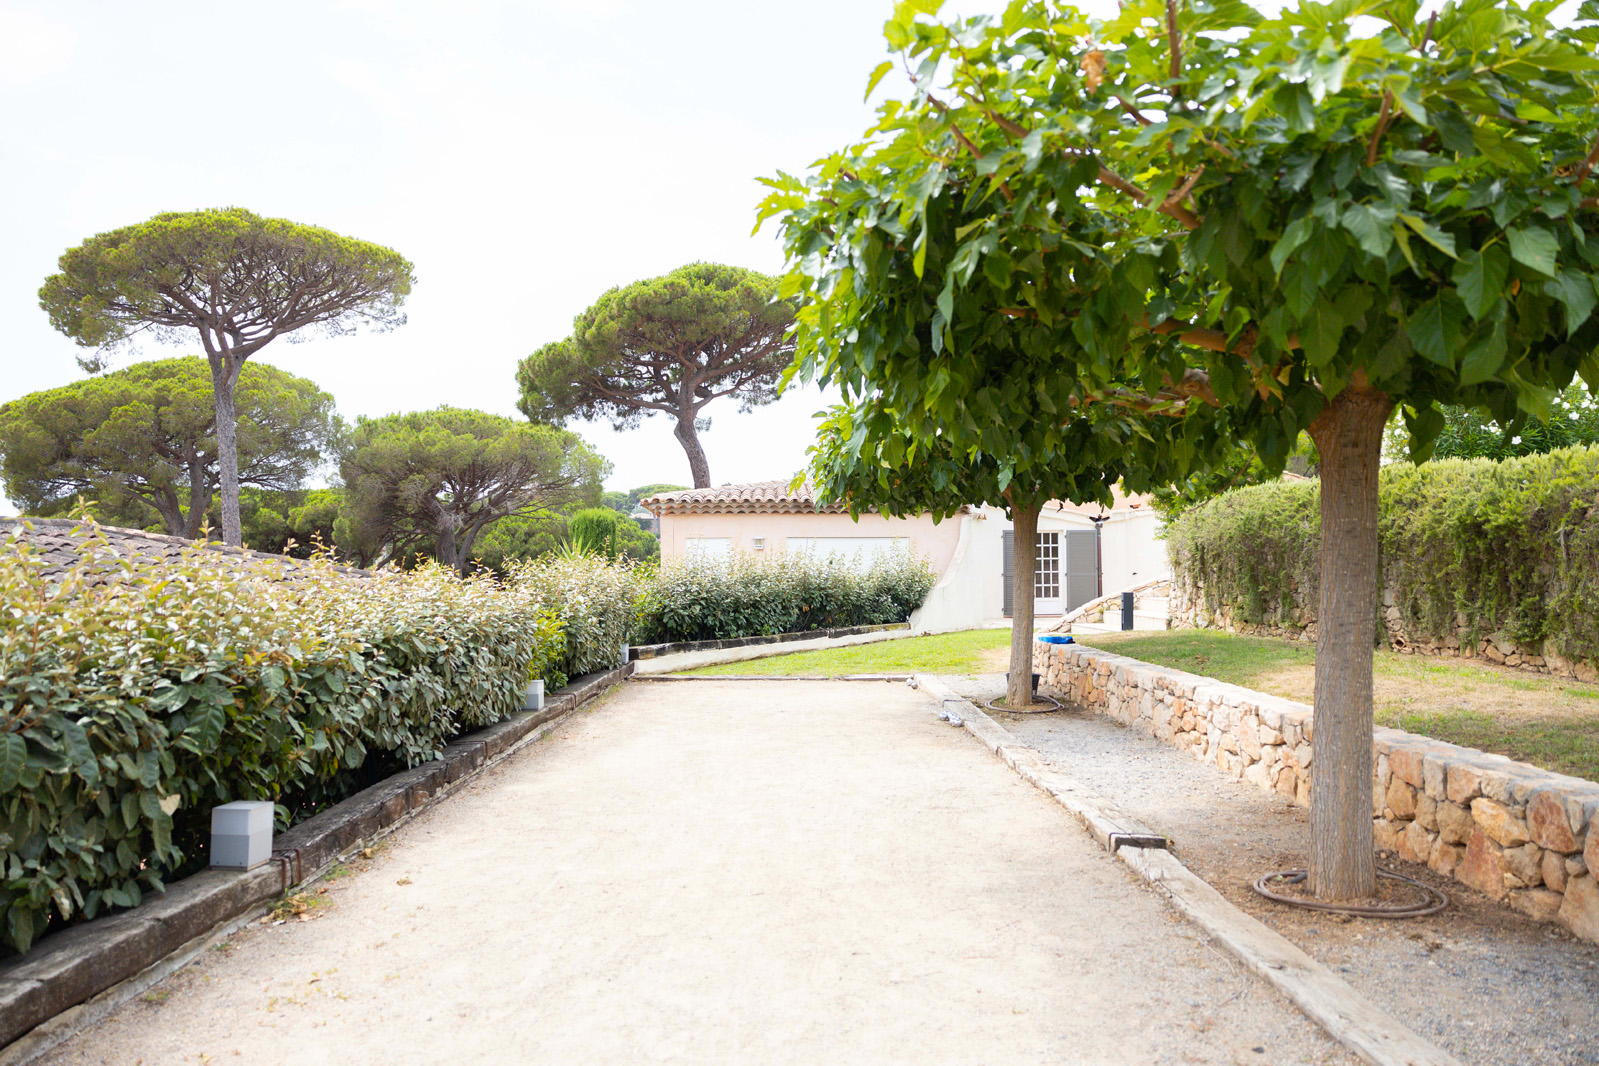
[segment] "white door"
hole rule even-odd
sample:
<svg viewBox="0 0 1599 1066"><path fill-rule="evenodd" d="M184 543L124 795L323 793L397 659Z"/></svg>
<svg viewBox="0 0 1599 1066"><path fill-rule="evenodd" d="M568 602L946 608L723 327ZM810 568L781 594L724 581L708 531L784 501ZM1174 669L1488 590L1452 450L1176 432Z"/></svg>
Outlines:
<svg viewBox="0 0 1599 1066"><path fill-rule="evenodd" d="M1057 615L1063 613L1063 604L1061 574L1061 553L1060 534L1056 532L1042 532L1037 534L1037 552L1034 579L1034 615Z"/></svg>

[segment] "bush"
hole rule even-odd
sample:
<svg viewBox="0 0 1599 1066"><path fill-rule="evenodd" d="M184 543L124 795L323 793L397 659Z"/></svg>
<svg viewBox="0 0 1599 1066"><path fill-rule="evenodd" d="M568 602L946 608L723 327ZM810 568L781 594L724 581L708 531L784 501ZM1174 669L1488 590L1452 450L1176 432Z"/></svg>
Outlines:
<svg viewBox="0 0 1599 1066"><path fill-rule="evenodd" d="M49 927L139 902L143 894L203 862L210 807L233 800L273 800L286 826L396 768L435 759L451 737L519 711L528 677L544 676L552 689L565 683L565 675L614 664L634 615L633 573L590 559L525 568L517 581L502 585L487 576L464 580L437 566L358 577L316 560L289 568L272 561L223 565L216 553L196 546L172 561L128 558L91 529L75 566L53 574L25 540L12 539L0 554L0 900L0 943L23 952Z"/></svg>
<svg viewBox="0 0 1599 1066"><path fill-rule="evenodd" d="M603 507L580 509L569 518L568 527L572 545L580 552L599 554L614 560L617 555L617 542L619 517L616 511Z"/></svg>
<svg viewBox="0 0 1599 1066"><path fill-rule="evenodd" d="M639 639L648 642L681 642L807 631L818 629L903 622L925 599L938 577L927 561L902 552L881 557L864 569L853 559L777 553L764 557L737 553L721 558L695 554L665 561L643 604Z"/></svg>
<svg viewBox="0 0 1599 1066"><path fill-rule="evenodd" d="M1439 460L1418 465L1398 463L1383 468L1380 480L1380 555L1383 587L1392 593L1406 636L1412 640L1443 640L1455 634L1459 620L1472 640L1492 633L1572 659L1599 658L1599 485L1599 449L1579 447L1505 460ZM1173 559L1183 579L1201 588L1205 608L1231 604L1245 623L1280 622L1293 601L1316 608L1319 582L1319 483L1313 482L1265 484L1232 492L1186 513L1169 528Z"/></svg>
<svg viewBox="0 0 1599 1066"><path fill-rule="evenodd" d="M569 551L535 560L513 562L508 568L507 585L559 619L564 635L564 652L559 662L562 674L575 676L614 668L622 663L621 650L636 627L644 571L625 561L613 564L601 557Z"/></svg>

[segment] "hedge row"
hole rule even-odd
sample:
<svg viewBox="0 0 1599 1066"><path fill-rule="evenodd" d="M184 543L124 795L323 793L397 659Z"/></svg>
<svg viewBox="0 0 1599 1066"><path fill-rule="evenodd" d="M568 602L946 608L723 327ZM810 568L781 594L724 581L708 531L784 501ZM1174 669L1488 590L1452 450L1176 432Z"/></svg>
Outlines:
<svg viewBox="0 0 1599 1066"><path fill-rule="evenodd" d="M1578 660L1599 659L1599 449L1580 447L1506 460L1440 460L1417 465L1398 463L1383 468L1380 479L1380 557L1384 588L1394 596L1406 636L1413 640L1442 640L1454 634L1460 621L1471 639L1501 633L1520 645ZM1263 484L1231 492L1187 512L1168 529L1174 562L1183 579L1201 588L1204 608L1231 605L1241 622L1281 625L1295 603L1314 609L1318 598L1319 482Z"/></svg>
<svg viewBox="0 0 1599 1066"><path fill-rule="evenodd" d="M23 952L49 927L139 902L143 894L202 864L211 806L236 799L269 799L278 803L280 824L292 823L391 770L437 758L451 737L517 712L530 676L559 686L567 674L616 665L635 599L629 577L598 560L573 559L526 570L516 581L462 580L438 568L355 577L315 562L290 568L265 562L230 571L200 547L166 563L126 558L92 532L75 567L52 574L24 540L0 545L0 945Z"/></svg>
<svg viewBox="0 0 1599 1066"><path fill-rule="evenodd" d="M685 642L903 622L921 605L938 578L930 563L905 551L881 556L865 567L852 557L777 553L761 555L735 553L720 557L697 554L667 560L644 597L638 638L641 643Z"/></svg>

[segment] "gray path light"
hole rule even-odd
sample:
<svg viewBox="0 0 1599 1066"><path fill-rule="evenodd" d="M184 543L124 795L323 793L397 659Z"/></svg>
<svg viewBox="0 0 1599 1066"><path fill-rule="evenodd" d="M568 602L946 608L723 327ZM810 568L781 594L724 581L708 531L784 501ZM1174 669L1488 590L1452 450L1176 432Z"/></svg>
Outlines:
<svg viewBox="0 0 1599 1066"><path fill-rule="evenodd" d="M266 801L235 801L213 808L210 859L210 866L231 869L253 869L269 860L272 848L274 803Z"/></svg>

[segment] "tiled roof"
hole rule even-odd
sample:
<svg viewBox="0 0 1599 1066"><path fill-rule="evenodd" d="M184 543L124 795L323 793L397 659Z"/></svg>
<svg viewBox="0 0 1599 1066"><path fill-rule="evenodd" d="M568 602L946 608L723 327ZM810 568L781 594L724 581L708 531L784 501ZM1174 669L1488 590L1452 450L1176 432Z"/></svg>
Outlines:
<svg viewBox="0 0 1599 1066"><path fill-rule="evenodd" d="M57 573L77 564L92 527L80 520L28 517L2 517L0 521L0 550L11 550L17 541L27 542L35 553L46 560L45 574ZM153 560L177 560L185 550L201 547L215 554L219 563L234 566L260 561L269 561L286 567L286 573L305 565L305 561L283 556L229 547L218 543L193 541L179 537L109 526L97 526L98 530L116 554ZM340 572L353 575L366 575L366 571L338 566Z"/></svg>
<svg viewBox="0 0 1599 1066"><path fill-rule="evenodd" d="M843 513L848 509L841 504L818 505L813 487L808 482L796 491L790 491L788 480L775 480L748 484L681 490L662 494L642 500L641 504L658 516L668 514L705 514L794 513Z"/></svg>

